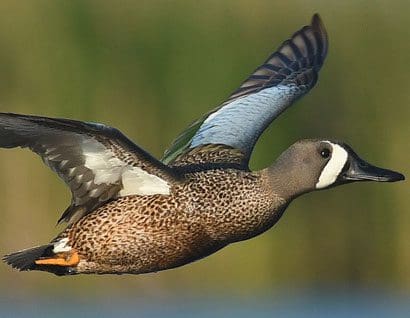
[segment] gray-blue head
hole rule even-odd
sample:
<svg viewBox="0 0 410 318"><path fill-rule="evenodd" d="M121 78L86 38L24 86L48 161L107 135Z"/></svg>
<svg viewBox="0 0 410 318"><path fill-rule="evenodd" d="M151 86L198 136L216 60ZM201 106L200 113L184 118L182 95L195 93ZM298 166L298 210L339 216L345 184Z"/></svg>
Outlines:
<svg viewBox="0 0 410 318"><path fill-rule="evenodd" d="M359 157L356 153L349 145L337 141L313 139L305 139L295 143L282 153L272 166L268 168L271 180L275 188L283 190L283 195L289 197L294 197L310 191L325 189L339 185L359 181L395 182L406 179L402 174L394 171L374 166Z"/></svg>

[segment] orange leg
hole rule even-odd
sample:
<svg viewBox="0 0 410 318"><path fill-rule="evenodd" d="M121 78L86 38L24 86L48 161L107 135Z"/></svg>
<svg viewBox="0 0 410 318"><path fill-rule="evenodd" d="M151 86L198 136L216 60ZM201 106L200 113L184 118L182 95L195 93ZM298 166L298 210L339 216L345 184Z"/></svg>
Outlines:
<svg viewBox="0 0 410 318"><path fill-rule="evenodd" d="M36 260L35 263L38 265L50 265L65 266L72 267L70 266L75 266L79 263L80 259L80 258L77 252L73 249L70 253L68 257L64 257L64 255L62 254L56 254L56 258L48 258Z"/></svg>

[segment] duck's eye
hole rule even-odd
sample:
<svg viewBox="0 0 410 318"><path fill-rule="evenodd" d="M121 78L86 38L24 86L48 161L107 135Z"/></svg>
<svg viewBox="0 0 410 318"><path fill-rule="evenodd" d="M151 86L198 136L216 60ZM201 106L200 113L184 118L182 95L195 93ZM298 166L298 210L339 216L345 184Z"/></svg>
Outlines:
<svg viewBox="0 0 410 318"><path fill-rule="evenodd" d="M320 155L324 158L329 158L330 154L330 150L327 148L325 148L320 151Z"/></svg>

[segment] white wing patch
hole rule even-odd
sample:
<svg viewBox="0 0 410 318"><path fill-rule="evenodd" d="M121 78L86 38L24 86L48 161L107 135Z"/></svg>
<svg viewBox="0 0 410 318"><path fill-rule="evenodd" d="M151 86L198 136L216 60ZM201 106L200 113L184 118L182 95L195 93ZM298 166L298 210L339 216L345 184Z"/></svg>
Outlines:
<svg viewBox="0 0 410 318"><path fill-rule="evenodd" d="M149 173L138 167L132 166L120 160L108 149L102 144L95 140L85 139L82 145L83 154L85 158L85 163L84 165L94 173L94 184L113 184L121 181L123 188L119 193L119 196L134 195L143 195L164 194L168 195L170 192L170 185L164 180L155 175Z"/></svg>
<svg viewBox="0 0 410 318"><path fill-rule="evenodd" d="M146 172L140 168L136 167L132 167L131 169L126 169L122 174L122 179L123 189L119 193L120 196L124 196L136 194L145 195L163 194L168 195L170 194L170 188L167 182L160 178L154 175L150 174Z"/></svg>
<svg viewBox="0 0 410 318"><path fill-rule="evenodd" d="M348 158L348 154L346 150L342 147L340 145L334 144L328 141L325 141L332 146L332 154L331 158L326 165L322 171L320 175L319 180L316 185L316 189L321 189L329 186L333 184L342 170Z"/></svg>

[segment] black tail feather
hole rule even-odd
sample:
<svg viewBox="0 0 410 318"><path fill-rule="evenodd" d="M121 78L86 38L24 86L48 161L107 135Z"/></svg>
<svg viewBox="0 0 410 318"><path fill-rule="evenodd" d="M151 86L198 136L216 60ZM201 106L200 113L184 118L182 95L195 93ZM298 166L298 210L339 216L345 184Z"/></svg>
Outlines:
<svg viewBox="0 0 410 318"><path fill-rule="evenodd" d="M47 257L51 257L55 254L53 252L54 244L49 244L47 245L39 246L23 250L13 253L6 255L2 258L3 261L12 267L20 271L29 271L33 270L50 272L58 276L69 275L77 274L74 269L68 267L53 265L39 265L34 262L40 258Z"/></svg>
<svg viewBox="0 0 410 318"><path fill-rule="evenodd" d="M53 247L52 243L51 244L45 245L27 249L6 255L3 257L3 261L14 268L23 271L27 271L37 269L38 265L34 263L36 259L37 260L42 257L52 255L53 253L52 251Z"/></svg>

